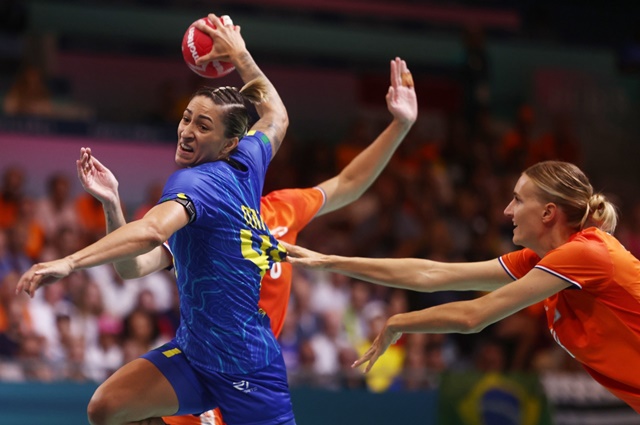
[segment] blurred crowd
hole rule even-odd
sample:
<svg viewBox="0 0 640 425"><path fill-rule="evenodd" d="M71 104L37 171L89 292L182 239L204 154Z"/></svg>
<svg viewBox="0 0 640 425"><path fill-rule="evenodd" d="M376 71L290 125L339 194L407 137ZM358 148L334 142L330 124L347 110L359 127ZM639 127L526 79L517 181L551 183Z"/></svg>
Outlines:
<svg viewBox="0 0 640 425"><path fill-rule="evenodd" d="M0 206L0 381L101 381L125 362L172 338L179 320L177 292L171 270L132 281L122 281L110 264L79 272L39 291L34 299L13 293L18 277L35 262L62 257L105 235L105 224L101 204L85 193L71 194L71 177L57 173L44 182L46 195L36 198L25 192L26 171L18 167L1 169ZM582 148L569 119L559 116L547 130L536 125L534 109L522 104L511 124L500 124L482 107L471 121L460 118L419 121L370 190L351 206L314 220L300 235L299 244L322 252L370 257L415 257L454 262L491 259L512 249L512 223L502 215L520 171L533 162L554 158L582 164ZM482 295L465 292L420 293L383 287L335 274L295 269L288 316L280 339L292 385L337 388L364 388L372 391L413 390L437 387L439 373L447 369L494 371L544 371L577 367L547 334L542 307L537 304L474 335L405 335L383 356L367 376L349 366L367 349L389 315ZM270 167L264 192L280 188L312 186L335 174L375 137L387 122L363 118L354 122L352 130L340 143L297 143L292 133ZM627 200L617 236L636 255L640 254L640 203ZM142 216L160 196L154 186L141 204L125 208L130 219Z"/></svg>

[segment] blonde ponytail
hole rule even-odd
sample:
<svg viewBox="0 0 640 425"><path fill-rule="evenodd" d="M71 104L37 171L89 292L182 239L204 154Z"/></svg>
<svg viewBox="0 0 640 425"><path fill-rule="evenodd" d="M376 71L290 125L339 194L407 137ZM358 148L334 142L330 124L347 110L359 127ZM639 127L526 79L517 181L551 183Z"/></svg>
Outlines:
<svg viewBox="0 0 640 425"><path fill-rule="evenodd" d="M587 206L587 211L580 228L584 228L589 221L599 228L609 233L614 233L617 223L617 212L615 206L607 200L605 196L599 193L591 196Z"/></svg>

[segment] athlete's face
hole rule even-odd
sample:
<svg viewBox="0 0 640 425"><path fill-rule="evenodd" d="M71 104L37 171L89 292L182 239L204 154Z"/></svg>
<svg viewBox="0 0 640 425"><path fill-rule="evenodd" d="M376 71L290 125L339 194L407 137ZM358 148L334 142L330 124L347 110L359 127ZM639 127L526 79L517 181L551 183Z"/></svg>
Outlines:
<svg viewBox="0 0 640 425"><path fill-rule="evenodd" d="M207 96L196 96L189 103L184 112L178 128L178 144L175 156L175 162L181 167L191 167L202 163L214 161L227 156L230 151L237 145L238 138L229 139L224 137L225 128L222 123L222 107L213 103Z"/></svg>
<svg viewBox="0 0 640 425"><path fill-rule="evenodd" d="M537 188L531 180L523 173L515 185L514 192L514 197L504 211L504 214L511 219L514 225L513 238L513 243L519 246L534 248L540 240L545 228L543 220L545 212L546 204L539 199Z"/></svg>

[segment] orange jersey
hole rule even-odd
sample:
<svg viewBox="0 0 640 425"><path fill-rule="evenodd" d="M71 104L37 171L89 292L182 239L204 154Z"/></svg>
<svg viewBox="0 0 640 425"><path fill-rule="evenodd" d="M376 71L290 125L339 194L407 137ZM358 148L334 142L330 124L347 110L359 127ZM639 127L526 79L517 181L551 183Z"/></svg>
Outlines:
<svg viewBox="0 0 640 425"><path fill-rule="evenodd" d="M275 237L288 243L295 243L299 232L310 222L324 204L325 200L324 192L318 188L309 188L307 189L286 189L271 192L261 198L261 214L265 223ZM259 306L266 312L270 319L272 329L276 337L281 333L287 311L292 281L291 263L275 263L272 268L263 278L261 288ZM196 425L211 424L220 425L224 423L218 409L197 416L189 415L170 417L162 417L167 425Z"/></svg>
<svg viewBox="0 0 640 425"><path fill-rule="evenodd" d="M313 218L324 204L325 200L324 192L318 188L309 188L307 189L286 189L271 192L261 198L261 214L266 225L277 239L290 243L295 244L298 234ZM290 263L275 263L271 270L263 276L259 305L269 316L274 336L278 337L282 329L287 310L291 288L292 272Z"/></svg>
<svg viewBox="0 0 640 425"><path fill-rule="evenodd" d="M640 413L640 369L632 365L640 364L640 262L611 235L592 227L574 234L567 243L549 252L541 259L531 250L525 249L504 255L500 260L506 271L515 279L521 278L533 268L538 268L559 277L572 285L544 301L549 329L555 340L570 354L579 361L595 380Z"/></svg>

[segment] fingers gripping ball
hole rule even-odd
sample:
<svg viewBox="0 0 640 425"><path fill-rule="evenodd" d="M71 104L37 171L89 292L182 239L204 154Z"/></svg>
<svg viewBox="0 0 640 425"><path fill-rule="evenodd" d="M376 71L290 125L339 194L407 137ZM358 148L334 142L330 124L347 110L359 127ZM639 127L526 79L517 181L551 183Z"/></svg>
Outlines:
<svg viewBox="0 0 640 425"><path fill-rule="evenodd" d="M217 61L211 61L197 66L196 62L199 57L207 54L211 51L213 44L212 38L195 27L197 21L190 25L184 35L182 42L182 52L185 62L192 71L201 76L207 78L218 78L226 75L234 71L235 67L229 62ZM220 18L222 25L233 25L231 18L225 15ZM215 28L215 24L205 17L199 20L204 22L210 27Z"/></svg>

